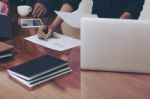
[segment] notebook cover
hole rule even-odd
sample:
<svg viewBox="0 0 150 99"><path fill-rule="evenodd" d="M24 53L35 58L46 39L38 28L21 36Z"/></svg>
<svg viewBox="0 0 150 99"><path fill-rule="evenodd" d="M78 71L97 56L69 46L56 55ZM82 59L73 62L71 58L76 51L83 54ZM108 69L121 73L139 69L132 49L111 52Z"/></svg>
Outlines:
<svg viewBox="0 0 150 99"><path fill-rule="evenodd" d="M16 75L12 73L8 73L11 75L17 76L19 78L29 83L37 81L37 80L42 78L48 75L53 75L58 73L62 71L64 71L70 69L68 70L72 69L67 65L63 67L57 69L44 74L37 77L33 79L29 80L27 80Z"/></svg>
<svg viewBox="0 0 150 99"><path fill-rule="evenodd" d="M51 77L51 76L43 80L46 80L42 82L37 82L37 84L32 86L29 86L21 82L9 74L9 78L24 88L29 90L33 90L39 87L44 85L49 82L49 81L59 77L62 76L66 75L66 74L71 72L73 70L69 69L71 70L67 70L62 73L59 73Z"/></svg>
<svg viewBox="0 0 150 99"><path fill-rule="evenodd" d="M22 79L15 75L11 74L8 74L20 82L30 87L33 86L37 85L46 81L48 80L46 79L50 80L57 77L65 74L72 71L71 68L67 68L65 69L64 69L52 74L49 74L45 75L39 79L35 80L32 81L34 82L30 81L26 81L23 79Z"/></svg>
<svg viewBox="0 0 150 99"><path fill-rule="evenodd" d="M67 65L68 63L65 61L52 56L45 55L45 56L40 57L25 63L18 66L13 67L9 69L8 70L9 73L13 72L14 73L18 76L23 78L27 80L30 80L35 78L41 75L49 72L59 68Z"/></svg>
<svg viewBox="0 0 150 99"><path fill-rule="evenodd" d="M11 57L13 55L12 52L10 52L6 53L2 54L4 53L0 53L0 60L6 58Z"/></svg>

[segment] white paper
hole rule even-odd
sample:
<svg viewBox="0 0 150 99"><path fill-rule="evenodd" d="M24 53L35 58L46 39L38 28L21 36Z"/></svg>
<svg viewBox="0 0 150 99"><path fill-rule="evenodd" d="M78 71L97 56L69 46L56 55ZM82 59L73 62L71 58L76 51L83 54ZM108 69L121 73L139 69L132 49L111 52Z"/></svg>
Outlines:
<svg viewBox="0 0 150 99"><path fill-rule="evenodd" d="M80 28L80 21L83 17L96 18L97 18L97 15L87 14L86 14L75 12L71 13L73 12L67 12L55 11L56 14L65 21L65 22L73 27L78 28Z"/></svg>
<svg viewBox="0 0 150 99"><path fill-rule="evenodd" d="M32 42L36 44L38 44L45 47L55 50L59 51L63 51L74 47L80 46L80 40L73 38L72 38L68 36L67 36L54 32L53 35L53 37L52 37L45 41L46 40L42 40L37 37L37 35L35 35L25 38L27 40Z"/></svg>

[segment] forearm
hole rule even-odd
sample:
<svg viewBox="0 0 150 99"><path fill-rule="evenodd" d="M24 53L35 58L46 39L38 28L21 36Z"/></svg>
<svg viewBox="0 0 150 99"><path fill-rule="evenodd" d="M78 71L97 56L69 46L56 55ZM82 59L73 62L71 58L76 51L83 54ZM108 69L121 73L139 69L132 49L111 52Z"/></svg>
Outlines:
<svg viewBox="0 0 150 99"><path fill-rule="evenodd" d="M139 15L140 17L140 12L142 11L145 0L129 0L129 3L125 10L125 12L130 12L131 16L132 14L132 19L138 19Z"/></svg>
<svg viewBox="0 0 150 99"><path fill-rule="evenodd" d="M132 19L132 16L130 12L124 12L120 17L120 19Z"/></svg>
<svg viewBox="0 0 150 99"><path fill-rule="evenodd" d="M52 23L51 26L55 28L56 27L60 25L63 21L59 16L57 16ZM60 11L69 12L73 11L73 10L72 6L66 3L67 4L63 4L63 5L60 10Z"/></svg>

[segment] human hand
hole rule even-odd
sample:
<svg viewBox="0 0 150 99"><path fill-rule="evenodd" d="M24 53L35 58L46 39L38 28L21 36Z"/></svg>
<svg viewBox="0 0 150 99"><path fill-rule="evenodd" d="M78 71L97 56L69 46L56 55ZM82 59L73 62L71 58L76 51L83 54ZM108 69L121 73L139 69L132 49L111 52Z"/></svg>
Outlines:
<svg viewBox="0 0 150 99"><path fill-rule="evenodd" d="M0 0L1 1L2 1L7 4L8 4L8 0Z"/></svg>
<svg viewBox="0 0 150 99"><path fill-rule="evenodd" d="M121 15L120 19L132 19L132 14L129 12L125 12Z"/></svg>
<svg viewBox="0 0 150 99"><path fill-rule="evenodd" d="M0 13L6 14L7 16L8 12L9 9L8 6L7 2L8 4L7 0L0 0Z"/></svg>
<svg viewBox="0 0 150 99"><path fill-rule="evenodd" d="M51 37L54 31L54 27L49 26L51 27L46 27L42 26L44 27L39 28L38 33L37 31L38 38L46 40ZM45 29L49 28L48 29L48 30Z"/></svg>
<svg viewBox="0 0 150 99"><path fill-rule="evenodd" d="M45 15L47 11L47 8L41 3L37 2L35 5L32 13L33 17L40 17Z"/></svg>

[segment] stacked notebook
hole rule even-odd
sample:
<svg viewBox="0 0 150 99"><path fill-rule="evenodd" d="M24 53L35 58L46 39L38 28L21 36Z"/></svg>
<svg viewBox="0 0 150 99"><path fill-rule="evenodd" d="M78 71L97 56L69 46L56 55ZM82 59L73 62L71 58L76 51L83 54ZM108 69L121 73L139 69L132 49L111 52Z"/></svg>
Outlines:
<svg viewBox="0 0 150 99"><path fill-rule="evenodd" d="M1 60L5 58L11 57L13 55L12 51L14 47L11 45L5 44L7 43L0 42L0 60Z"/></svg>
<svg viewBox="0 0 150 99"><path fill-rule="evenodd" d="M72 71L70 67L69 67L67 62L65 61L52 56L48 56L46 55L35 59L28 62L15 67L10 68L8 71L10 78L11 78L17 82L23 83L20 85L24 85L31 88L32 87L33 87L42 83L50 80L60 76L68 73Z"/></svg>

